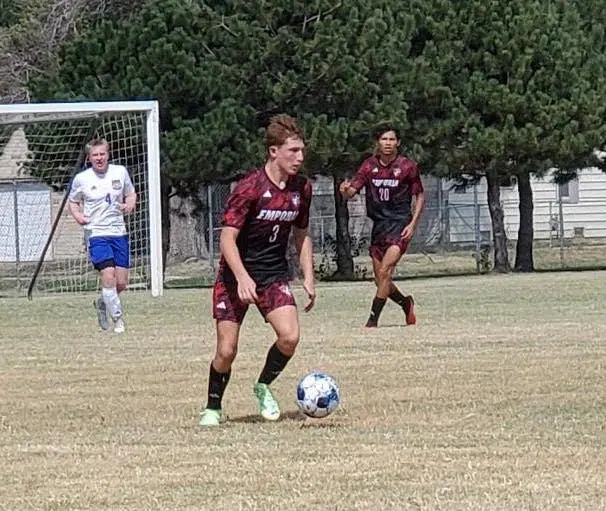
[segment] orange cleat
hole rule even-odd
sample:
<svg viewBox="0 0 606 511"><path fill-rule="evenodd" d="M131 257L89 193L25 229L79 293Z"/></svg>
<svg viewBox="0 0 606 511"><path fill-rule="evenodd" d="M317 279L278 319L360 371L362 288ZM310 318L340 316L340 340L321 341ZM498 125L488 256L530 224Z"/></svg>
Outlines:
<svg viewBox="0 0 606 511"><path fill-rule="evenodd" d="M412 295L405 296L406 301L403 307L403 310L405 314L406 320L406 325L412 325L416 324L415 305Z"/></svg>

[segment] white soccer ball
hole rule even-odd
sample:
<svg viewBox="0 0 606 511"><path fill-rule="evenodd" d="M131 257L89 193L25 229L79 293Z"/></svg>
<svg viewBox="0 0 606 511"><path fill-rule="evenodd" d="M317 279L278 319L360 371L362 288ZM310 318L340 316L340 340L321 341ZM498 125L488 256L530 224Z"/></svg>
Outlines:
<svg viewBox="0 0 606 511"><path fill-rule="evenodd" d="M318 372L311 372L301 379L297 387L297 404L303 413L308 416L314 418L319 418L326 417L339 407L340 399L340 390L334 378L326 374Z"/></svg>

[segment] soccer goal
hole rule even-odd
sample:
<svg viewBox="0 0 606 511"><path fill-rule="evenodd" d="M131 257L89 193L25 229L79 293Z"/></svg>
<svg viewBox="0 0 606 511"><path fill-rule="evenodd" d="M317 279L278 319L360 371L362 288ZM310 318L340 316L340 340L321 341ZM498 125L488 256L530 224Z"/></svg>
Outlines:
<svg viewBox="0 0 606 511"><path fill-rule="evenodd" d="M85 144L93 138L104 138L110 143L110 162L127 166L138 195L136 212L126 218L131 248L131 275L129 289L150 290L153 296L161 296L163 291L162 266L160 166L159 147L158 106L157 101L122 101L117 102L85 102L0 105L0 294L29 294L43 292L67 293L93 291L98 288L98 275L89 262L83 231L67 212L67 194L72 176L86 166Z"/></svg>

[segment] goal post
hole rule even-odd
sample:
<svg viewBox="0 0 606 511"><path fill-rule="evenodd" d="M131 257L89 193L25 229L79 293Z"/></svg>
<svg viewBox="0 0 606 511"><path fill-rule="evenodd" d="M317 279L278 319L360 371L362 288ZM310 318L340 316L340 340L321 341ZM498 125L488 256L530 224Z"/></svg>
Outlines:
<svg viewBox="0 0 606 511"><path fill-rule="evenodd" d="M163 295L163 284L159 122L158 101L115 101L85 102L13 104L0 106L0 293L14 291L21 293L30 286L38 292L80 292L97 290L98 276L88 259L83 231L69 215L65 206L66 198L73 175L83 168L84 147L93 137L107 139L110 145L110 163L125 165L131 175L138 197L137 209L126 220L131 248L131 274L129 289L148 289L154 297Z"/></svg>

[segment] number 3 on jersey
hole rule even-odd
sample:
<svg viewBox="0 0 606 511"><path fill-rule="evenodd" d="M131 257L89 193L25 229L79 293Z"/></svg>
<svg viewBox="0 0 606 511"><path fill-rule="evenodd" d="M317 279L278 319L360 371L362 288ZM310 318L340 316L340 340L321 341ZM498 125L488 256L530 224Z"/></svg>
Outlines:
<svg viewBox="0 0 606 511"><path fill-rule="evenodd" d="M269 242L272 243L276 241L279 233L280 227L279 223L278 225L274 225L272 229L272 232L269 238Z"/></svg>
<svg viewBox="0 0 606 511"><path fill-rule="evenodd" d="M388 202L390 197L390 192L389 188L378 188L379 196L380 201L384 202Z"/></svg>

